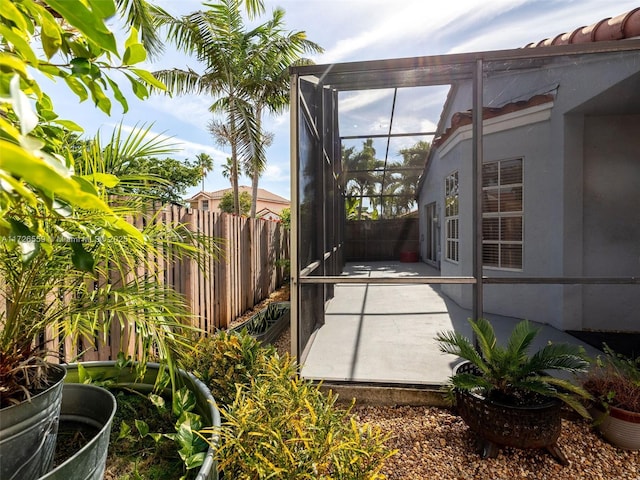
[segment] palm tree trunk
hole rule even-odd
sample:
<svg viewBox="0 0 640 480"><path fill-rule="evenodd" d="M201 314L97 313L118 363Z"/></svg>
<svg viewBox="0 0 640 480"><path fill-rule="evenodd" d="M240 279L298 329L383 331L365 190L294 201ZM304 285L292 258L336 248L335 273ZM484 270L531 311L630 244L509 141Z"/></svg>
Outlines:
<svg viewBox="0 0 640 480"><path fill-rule="evenodd" d="M231 135L231 157L232 161L231 172L231 184L233 193L234 205L234 212L236 215L240 215L239 193L238 180L239 175L238 168L237 145L237 136L235 120L231 114L229 120L229 124ZM233 102L232 97L229 102Z"/></svg>
<svg viewBox="0 0 640 480"><path fill-rule="evenodd" d="M259 159L254 156L254 159L252 171L252 195L250 217L255 219L256 215L257 205L258 189L259 179L262 172L261 171L259 163ZM260 132L260 136L262 139L262 130L261 121L262 109L259 105L256 109L256 118L258 130Z"/></svg>

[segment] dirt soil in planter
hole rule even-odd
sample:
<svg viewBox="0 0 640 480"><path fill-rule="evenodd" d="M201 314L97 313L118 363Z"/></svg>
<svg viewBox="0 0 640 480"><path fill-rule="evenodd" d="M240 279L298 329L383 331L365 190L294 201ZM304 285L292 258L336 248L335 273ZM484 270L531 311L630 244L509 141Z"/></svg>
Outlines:
<svg viewBox="0 0 640 480"><path fill-rule="evenodd" d="M170 409L171 403L169 399L165 399L168 409L161 413L149 400L145 395L122 391L113 391L117 401L118 407L112 424L111 437L104 480L132 480L140 478L147 480L174 480L180 478L183 474L183 464L177 452L176 444L168 439L164 438L157 443L150 437L140 438L135 427L135 420L142 420L149 425L149 431L153 433L175 433L174 424L176 420ZM132 430L129 438L118 439L123 420Z"/></svg>

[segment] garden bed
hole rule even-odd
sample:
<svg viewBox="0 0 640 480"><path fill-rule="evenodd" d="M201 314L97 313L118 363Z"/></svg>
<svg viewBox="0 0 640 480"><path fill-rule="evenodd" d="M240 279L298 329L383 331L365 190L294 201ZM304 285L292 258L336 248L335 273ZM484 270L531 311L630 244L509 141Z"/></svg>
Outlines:
<svg viewBox="0 0 640 480"><path fill-rule="evenodd" d="M475 451L474 437L461 418L448 409L425 406L386 406L357 404L352 411L358 422L378 426L391 436L387 446L398 450L397 454L387 460L383 472L389 480L422 480L426 478L450 478L458 480L507 480L513 478L532 480L603 480L640 479L640 452L620 450L603 440L594 430L588 421L580 420L573 421L563 420L562 430L558 443L569 460L569 465L563 468L545 450L521 450L509 448L502 450L496 458L482 459ZM288 351L290 343L288 328L275 343L279 352Z"/></svg>

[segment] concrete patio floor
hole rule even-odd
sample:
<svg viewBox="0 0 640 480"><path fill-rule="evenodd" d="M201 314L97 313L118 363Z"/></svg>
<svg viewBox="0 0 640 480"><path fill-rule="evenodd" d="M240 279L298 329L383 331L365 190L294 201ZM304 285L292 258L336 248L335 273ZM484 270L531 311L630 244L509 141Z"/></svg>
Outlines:
<svg viewBox="0 0 640 480"><path fill-rule="evenodd" d="M353 382L375 384L439 387L446 383L452 372L453 366L460 361L457 357L441 353L434 338L439 331L455 329L471 339L471 329L468 322L472 312L462 308L440 292L439 285L340 284L335 286L335 296L327 304L324 324L314 334L302 364L301 374L303 378L331 382ZM368 277L397 276L438 276L440 272L423 263L371 262L365 264L351 263L346 266L344 275ZM598 350L568 334L547 325L539 325L541 329L531 351L549 342L567 342L583 345L589 355L598 355ZM485 314L494 326L499 341L505 341L513 327L521 319Z"/></svg>

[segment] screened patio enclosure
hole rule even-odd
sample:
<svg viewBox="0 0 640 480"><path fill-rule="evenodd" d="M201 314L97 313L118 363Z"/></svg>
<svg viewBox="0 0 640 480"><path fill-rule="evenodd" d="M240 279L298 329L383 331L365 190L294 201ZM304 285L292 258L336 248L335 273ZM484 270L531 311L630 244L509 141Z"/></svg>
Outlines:
<svg viewBox="0 0 640 480"><path fill-rule="evenodd" d="M546 104L562 105L563 86L549 81L550 74L572 65L574 70L605 59L625 65L626 70L610 82L616 86L574 107L571 113L581 118L606 115L627 116L637 123L640 118L640 40L629 40L425 57L295 67L291 68L291 172L292 182L291 317L292 351L304 365L316 335L332 312L326 309L336 295L353 295L354 303L360 305L363 293L383 298L380 288L397 289L372 315L411 322L402 305L425 294L419 287L432 286L446 306L468 308L470 318L485 316L485 301L494 302L501 290L512 297L513 308L492 313L522 318L532 300L508 288L525 289L561 304L558 310L567 309L565 300L594 287L621 292L619 300L638 296L640 271L638 261L631 267L601 266L599 261L572 267L571 252L572 211L571 188L557 173L567 169L567 161L549 154L559 164L557 172L548 171L549 179L538 177L518 199L532 227L518 225L520 238L498 238L499 254L509 268L487 268L493 231L487 231L486 206L487 200L485 142L492 148L499 125L487 118L487 111L500 116L505 106L516 105L543 125L554 115ZM419 192L409 200L403 191L388 194L383 185L355 194L345 188L353 172L343 165L344 149L370 141L381 160L375 167L378 178L389 179L403 169L394 158L401 149L422 140L431 144L428 160L420 168ZM533 259L529 240L535 220L555 219L562 216L557 239L549 239L561 247L559 262ZM390 219L383 205L395 204L384 196L395 196L396 204L417 208L417 232L404 227L408 215L394 215L399 224L369 238L364 233L374 223ZM374 218L359 218L363 225L358 234L349 233L349 208L355 198ZM520 74L528 85L522 95L503 98L495 87L501 80L513 84ZM536 207L537 201L528 202L529 194L558 186L559 204ZM586 328L570 315L555 322L540 318L529 318L565 330ZM394 246L371 258L361 252L374 250L363 244L354 249L353 242L379 242L383 240ZM640 232L632 215L623 245L640 244ZM570 122L563 127L562 156L573 148ZM400 253L419 252L419 265L398 262ZM531 128L513 115L508 118L509 128ZM524 157L524 178L536 171L531 161ZM456 149L448 135L455 129L463 148ZM582 237L588 225L580 225L580 245L592 245ZM629 320L630 328L640 331L640 321L635 317ZM466 113L468 125L458 128L462 117L454 112ZM446 180L456 169L455 190ZM544 82L535 81L536 71L548 75ZM640 258L640 251L631 246L630 257ZM540 104L525 103L533 97L543 97ZM585 217L587 208L580 203L579 216ZM386 378L382 380L412 383L412 380ZM640 206L637 192L628 197ZM457 212L453 212L451 200L455 194ZM516 254L505 245L516 244ZM507 258L520 263L512 267ZM547 270L535 266L549 263ZM640 175L635 166L629 172ZM432 177L443 170L442 178Z"/></svg>

